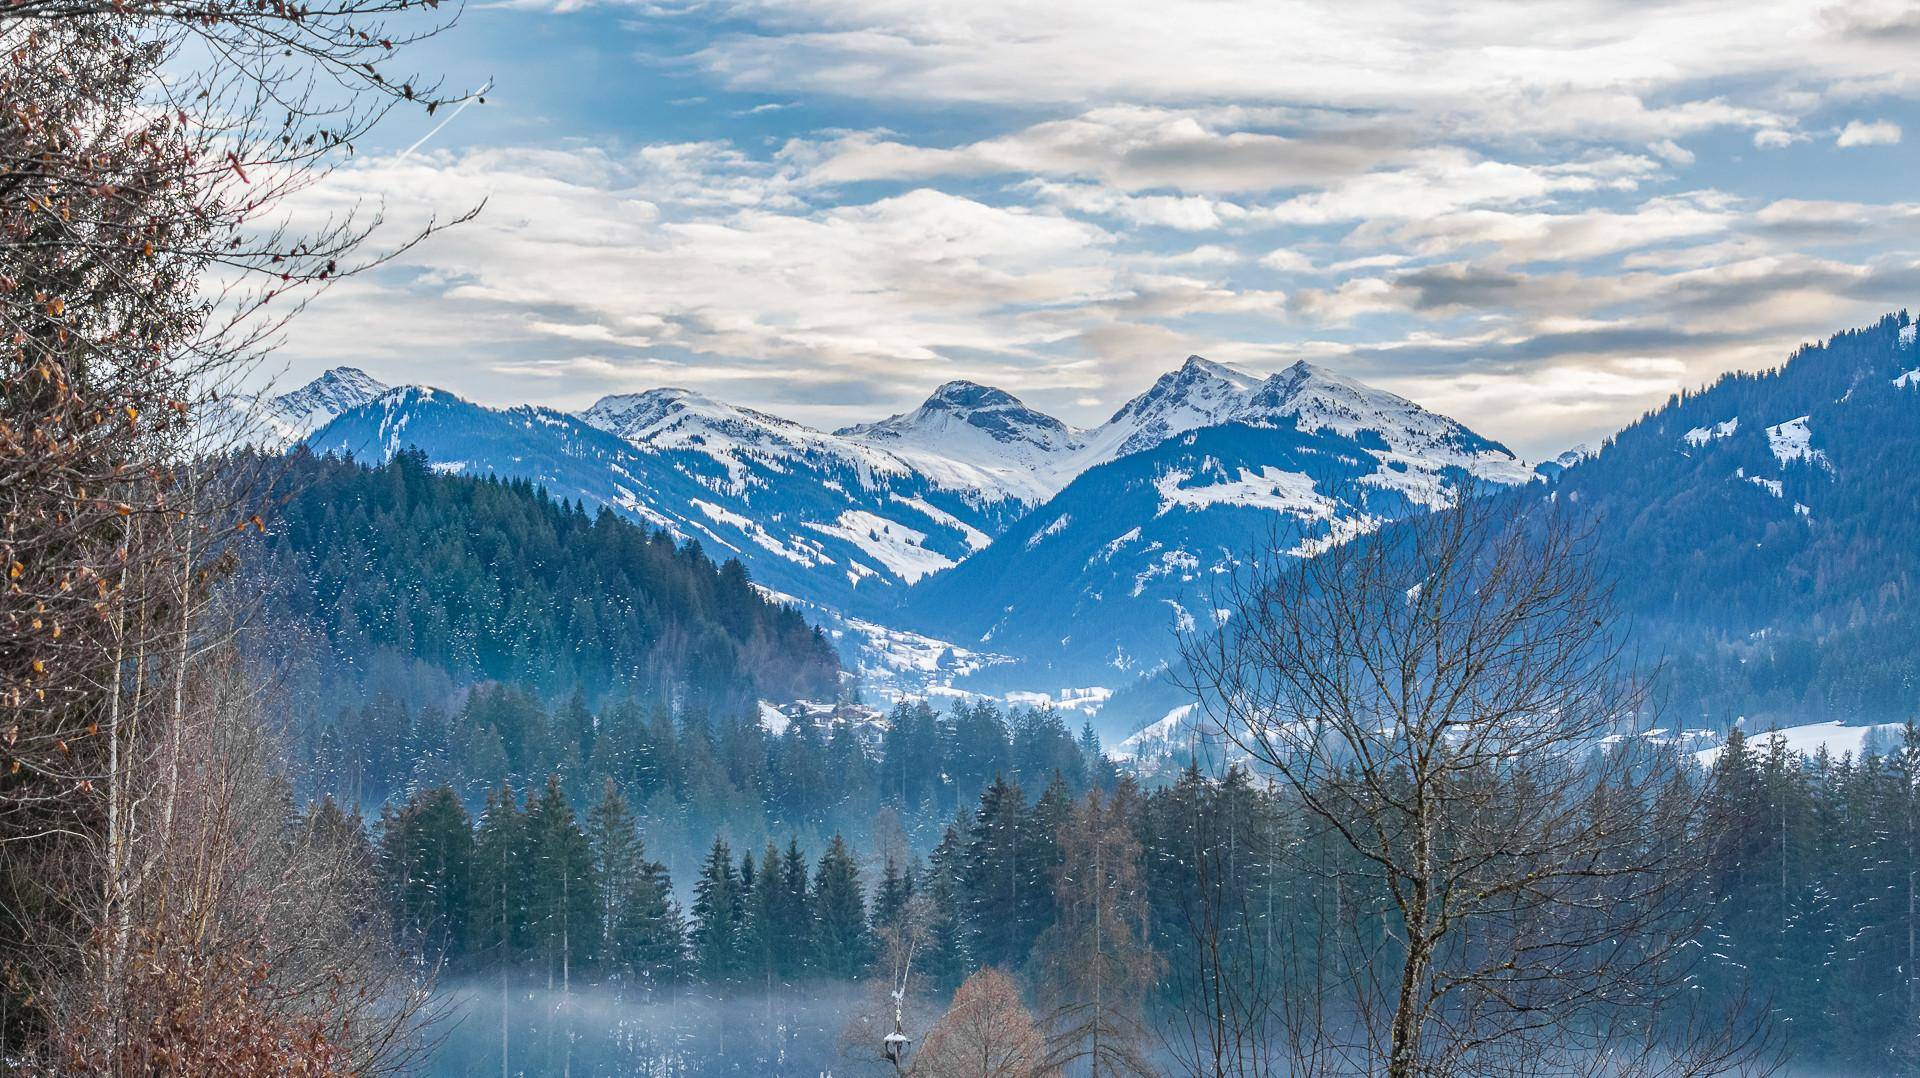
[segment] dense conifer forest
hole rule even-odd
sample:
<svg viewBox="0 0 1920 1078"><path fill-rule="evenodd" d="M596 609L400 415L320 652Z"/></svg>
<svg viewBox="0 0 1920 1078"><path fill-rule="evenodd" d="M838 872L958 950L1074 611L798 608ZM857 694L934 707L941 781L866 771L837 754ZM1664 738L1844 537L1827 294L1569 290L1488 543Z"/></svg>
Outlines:
<svg viewBox="0 0 1920 1078"><path fill-rule="evenodd" d="M603 993L630 1003L776 997L789 992L858 997L863 986L889 980L889 951L909 936L919 941L910 986L923 1002L943 999L983 967L1014 972L1044 1005L1065 1009L1087 1003L1071 973L1090 903L1110 918L1101 950L1114 965L1102 982L1115 1025L1176 1069L1208 1054L1208 1039L1227 1033L1277 1046L1360 927L1387 916L1361 862L1290 800L1245 769L1212 778L1192 769L1151 790L1109 773L1079 792L1058 774L1030 793L1017 781L999 777L950 819L925 857L900 843L863 857L838 834L819 842L713 840L678 881L653 857L635 813L613 782L574 803L556 780L523 794L503 785L473 814L450 788L425 788L383 811L366 852L400 945L461 981ZM1914 1030L1916 873L1920 858L1920 731L1886 755L1807 759L1736 736L1710 770L1695 773L1713 810L1683 837L1705 849L1707 870L1686 888L1687 920L1699 922L1703 949L1686 961L1701 1004L1773 1016L1800 1065L1864 1074L1907 1073ZM569 1050L601 1069L658 1065L660 1048L594 1029L568 1047L522 1045L530 1059ZM714 1044L700 1049L744 1071L779 1074L783 1037L746 1023L729 1054ZM1223 1006L1231 1032L1195 1019ZM1114 858L1090 871L1096 849ZM1099 896L1100 879L1121 885Z"/></svg>
<svg viewBox="0 0 1920 1078"><path fill-rule="evenodd" d="M680 544L614 513L554 502L532 483L438 475L418 453L403 453L380 469L303 453L253 466L276 471L275 484L285 492L258 551L247 552L254 579L266 596L262 619L312 634L300 645L322 649L314 664L331 667L347 679L364 675L377 655L396 655L437 668L458 685L494 680L518 683L544 694L620 692L686 695L709 707L756 699L832 699L838 690L838 662L828 641L797 614L755 592L738 562L713 563L696 543Z"/></svg>

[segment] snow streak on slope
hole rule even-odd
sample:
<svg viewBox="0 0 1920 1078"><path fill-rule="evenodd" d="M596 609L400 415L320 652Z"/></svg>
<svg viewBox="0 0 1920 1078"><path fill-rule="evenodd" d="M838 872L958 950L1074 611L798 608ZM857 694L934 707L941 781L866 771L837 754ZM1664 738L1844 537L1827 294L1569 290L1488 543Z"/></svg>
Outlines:
<svg viewBox="0 0 1920 1078"><path fill-rule="evenodd" d="M1783 465L1801 460L1822 464L1826 463L1825 455L1810 445L1812 434L1809 425L1810 416L1804 415L1783 423L1768 427L1766 432L1771 452Z"/></svg>
<svg viewBox="0 0 1920 1078"><path fill-rule="evenodd" d="M1703 446L1710 442L1731 436L1738 431L1739 419L1737 416L1728 420L1708 426L1694 427L1684 434L1683 439L1688 445L1696 447Z"/></svg>

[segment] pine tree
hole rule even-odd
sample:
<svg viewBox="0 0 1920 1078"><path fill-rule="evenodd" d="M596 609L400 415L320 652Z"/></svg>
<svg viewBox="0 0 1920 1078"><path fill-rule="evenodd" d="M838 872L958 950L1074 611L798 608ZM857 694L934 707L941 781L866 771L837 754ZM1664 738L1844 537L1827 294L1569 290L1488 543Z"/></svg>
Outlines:
<svg viewBox="0 0 1920 1078"><path fill-rule="evenodd" d="M776 957L778 975L783 983L794 984L810 974L814 968L815 944L813 908L809 885L807 861L795 838L790 838L789 844L780 862L778 900L775 912L776 931L782 943Z"/></svg>
<svg viewBox="0 0 1920 1078"><path fill-rule="evenodd" d="M526 814L529 860L528 921L532 944L544 960L549 987L570 988L575 970L589 970L604 933L599 918L602 902L589 843L578 825L557 774L549 777L541 797L530 805Z"/></svg>
<svg viewBox="0 0 1920 1078"><path fill-rule="evenodd" d="M709 852L695 886L692 941L693 957L697 973L703 983L718 987L731 987L738 982L741 924L744 914L744 897L728 844L717 837Z"/></svg>
<svg viewBox="0 0 1920 1078"><path fill-rule="evenodd" d="M779 852L770 840L764 850L758 873L754 871L751 855L743 859L742 886L744 901L740 939L740 976L743 983L763 989L770 994L779 980L779 956L782 948L791 945L779 936L782 881Z"/></svg>
<svg viewBox="0 0 1920 1078"><path fill-rule="evenodd" d="M511 785L504 785L489 794L474 837L468 923L472 951L487 963L503 970L517 963L527 943L527 912L525 906L526 826Z"/></svg>
<svg viewBox="0 0 1920 1078"><path fill-rule="evenodd" d="M814 912L818 969L826 977L842 980L853 980L863 975L872 957L872 946L868 932L864 897L858 868L843 838L836 834L817 866L812 901Z"/></svg>
<svg viewBox="0 0 1920 1078"><path fill-rule="evenodd" d="M1025 932L1031 916L1027 911L1041 899L1032 894L1038 883L1024 797L1018 786L998 777L982 794L967 846L962 886L968 950L980 965L1014 968L1024 962L1034 939Z"/></svg>
<svg viewBox="0 0 1920 1078"><path fill-rule="evenodd" d="M603 784L602 797L590 814L588 832L597 873L601 883L603 932L601 948L605 968L614 979L648 990L669 986L678 982L684 966L685 927L664 865L648 860L630 809L611 778Z"/></svg>
<svg viewBox="0 0 1920 1078"><path fill-rule="evenodd" d="M963 828L967 823L966 814L961 812L959 819L948 827L933 852L920 886L928 901L930 916L928 952L921 961L921 966L931 984L941 989L955 988L977 965L969 948L970 924L963 900L968 845Z"/></svg>
<svg viewBox="0 0 1920 1078"><path fill-rule="evenodd" d="M884 861L882 875L874 894L871 916L873 930L876 934L894 927L915 892L917 872L913 864L902 865L894 854L889 852Z"/></svg>
<svg viewBox="0 0 1920 1078"><path fill-rule="evenodd" d="M424 952L458 960L468 948L468 918L473 900L470 891L474 845L471 820L451 788L441 787L417 792L398 812L382 819L379 864L395 929L402 941Z"/></svg>

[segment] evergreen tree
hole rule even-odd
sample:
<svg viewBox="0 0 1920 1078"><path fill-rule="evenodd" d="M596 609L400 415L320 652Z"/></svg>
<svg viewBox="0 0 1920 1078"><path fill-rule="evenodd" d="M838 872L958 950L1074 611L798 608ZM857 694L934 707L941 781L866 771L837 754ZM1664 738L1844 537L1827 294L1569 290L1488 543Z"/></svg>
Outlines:
<svg viewBox="0 0 1920 1078"><path fill-rule="evenodd" d="M894 927L904 912L915 891L917 872L912 864L901 864L895 854L889 852L885 858L881 877L874 894L872 912L872 928L875 934Z"/></svg>
<svg viewBox="0 0 1920 1078"><path fill-rule="evenodd" d="M753 871L751 856L743 859L742 886L744 901L740 940L741 951L740 974L743 983L758 987L770 993L780 981L780 951L791 944L779 935L783 883L780 868L780 853L770 840L764 851L758 872Z"/></svg>
<svg viewBox="0 0 1920 1078"><path fill-rule="evenodd" d="M776 954L777 973L783 983L794 984L812 972L816 950L812 898L809 887L807 861L795 838L791 838L780 863L779 884L774 918L779 940L783 941Z"/></svg>
<svg viewBox="0 0 1920 1078"><path fill-rule="evenodd" d="M600 921L602 902L589 842L578 825L557 774L549 777L542 795L530 804L526 813L528 868L527 918L530 941L543 961L549 986L570 987L575 970L589 969L604 933Z"/></svg>
<svg viewBox="0 0 1920 1078"><path fill-rule="evenodd" d="M864 896L858 867L842 837L836 834L817 866L812 898L815 926L815 942L819 973L829 978L852 980L863 975L872 957L872 943L868 933Z"/></svg>
<svg viewBox="0 0 1920 1078"><path fill-rule="evenodd" d="M1033 860L1033 844L1028 833L1027 807L1020 787L998 777L982 794L968 841L961 887L967 930L967 950L979 965L1017 968L1026 958L1034 938L1026 934L1031 908L1045 898L1034 893L1044 879Z"/></svg>
<svg viewBox="0 0 1920 1078"><path fill-rule="evenodd" d="M489 794L474 837L469 894L468 934L472 952L483 962L504 970L518 962L527 945L527 913L525 905L527 836L525 823L511 786L506 784Z"/></svg>
<svg viewBox="0 0 1920 1078"><path fill-rule="evenodd" d="M442 787L416 792L397 813L382 818L379 864L396 932L412 948L458 961L468 948L468 919L474 899L470 891L474 845L472 823L464 806L450 788Z"/></svg>
<svg viewBox="0 0 1920 1078"><path fill-rule="evenodd" d="M739 981L741 947L740 942L745 900L728 844L717 837L709 852L695 886L695 899L692 909L693 920L692 947L696 971L702 982L717 987L731 987Z"/></svg>
<svg viewBox="0 0 1920 1078"><path fill-rule="evenodd" d="M957 821L949 825L932 853L926 873L921 878L920 887L927 900L930 916L928 952L921 961L921 967L932 984L940 989L954 988L977 966L968 947L971 927L963 900L968 844L962 828L968 823L965 813L961 813Z"/></svg>
<svg viewBox="0 0 1920 1078"><path fill-rule="evenodd" d="M628 805L610 779L603 784L601 800L590 813L588 832L602 897L602 951L604 968L617 980L649 990L676 984L682 975L685 959L685 926L664 865L646 858L644 845Z"/></svg>

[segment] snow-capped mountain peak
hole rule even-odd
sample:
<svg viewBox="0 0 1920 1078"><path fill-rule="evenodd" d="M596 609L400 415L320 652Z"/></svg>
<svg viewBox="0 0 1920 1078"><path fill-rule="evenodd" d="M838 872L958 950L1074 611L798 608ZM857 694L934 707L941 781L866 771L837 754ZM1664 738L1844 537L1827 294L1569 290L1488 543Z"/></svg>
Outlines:
<svg viewBox="0 0 1920 1078"><path fill-rule="evenodd" d="M1087 438L1084 464L1088 466L1144 450L1183 432L1228 421L1262 383L1257 376L1191 354L1181 366L1160 376L1149 389L1124 405L1101 427Z"/></svg>
<svg viewBox="0 0 1920 1078"><path fill-rule="evenodd" d="M657 448L682 448L692 439L709 439L716 434L770 446L770 442L800 445L820 440L822 433L788 420L758 411L721 402L694 391L675 387L662 387L641 392L606 396L580 415L587 423L636 443Z"/></svg>
<svg viewBox="0 0 1920 1078"><path fill-rule="evenodd" d="M345 412L373 400L387 391L389 387L356 367L340 366L328 370L301 387L280 395L239 395L223 402L211 421L230 430L239 440L282 447L293 444Z"/></svg>
<svg viewBox="0 0 1920 1078"><path fill-rule="evenodd" d="M962 379L941 384L918 408L877 422L843 428L836 434L849 442L891 454L946 487L1001 491L1030 505L1044 500L1072 477L1064 468L1081 445L1074 431L1056 418L1034 410L1006 391Z"/></svg>
<svg viewBox="0 0 1920 1078"><path fill-rule="evenodd" d="M1070 448L1074 440L1072 431L1061 421L1030 408L1006 391L962 379L941 384L915 411L898 414L881 421L842 428L838 435L874 442L923 442L931 435L952 433L956 424L971 427L1002 443L1027 442L1050 452Z"/></svg>

